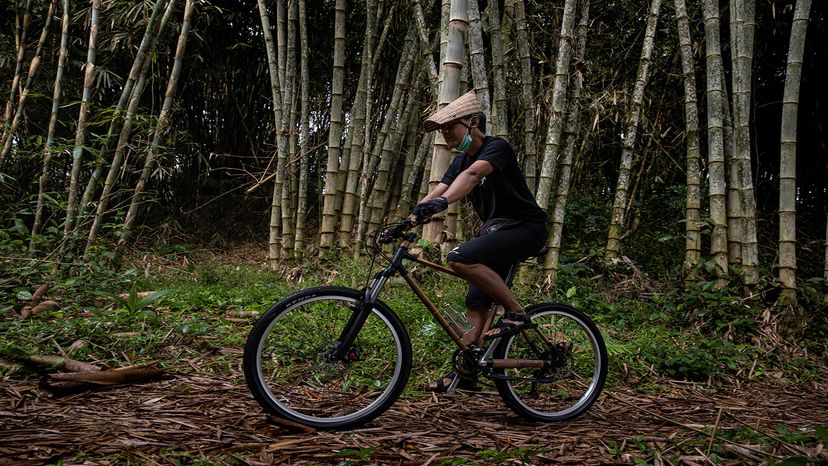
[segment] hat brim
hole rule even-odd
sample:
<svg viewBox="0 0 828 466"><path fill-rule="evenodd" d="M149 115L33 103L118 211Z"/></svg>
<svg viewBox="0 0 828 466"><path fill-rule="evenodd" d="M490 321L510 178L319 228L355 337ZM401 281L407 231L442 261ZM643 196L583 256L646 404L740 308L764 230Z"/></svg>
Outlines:
<svg viewBox="0 0 828 466"><path fill-rule="evenodd" d="M424 129L428 132L436 130L443 124L477 113L482 113L483 109L476 97L476 93L472 90L451 102L427 118L424 123Z"/></svg>

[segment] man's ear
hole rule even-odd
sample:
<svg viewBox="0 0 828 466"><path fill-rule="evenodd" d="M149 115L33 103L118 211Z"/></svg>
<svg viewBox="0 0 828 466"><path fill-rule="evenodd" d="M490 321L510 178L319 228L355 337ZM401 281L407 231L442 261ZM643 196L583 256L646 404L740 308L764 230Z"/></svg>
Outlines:
<svg viewBox="0 0 828 466"><path fill-rule="evenodd" d="M473 116L470 121L470 128L477 128L479 124L480 120L481 119L477 116Z"/></svg>

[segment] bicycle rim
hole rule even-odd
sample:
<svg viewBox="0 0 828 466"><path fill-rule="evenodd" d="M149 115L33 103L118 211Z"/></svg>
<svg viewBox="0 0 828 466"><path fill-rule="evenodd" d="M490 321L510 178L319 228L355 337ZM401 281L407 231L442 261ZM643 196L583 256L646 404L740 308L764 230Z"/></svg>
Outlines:
<svg viewBox="0 0 828 466"><path fill-rule="evenodd" d="M272 318L267 319L269 312L251 333L245 357L245 375L256 399L267 411L307 425L323 428L352 426L366 422L380 414L396 400L406 383L410 370L410 343L400 322L390 311L375 308L369 315L353 347L342 361L331 361L327 358L357 302L359 294L353 291L319 289L301 292L274 306Z"/></svg>
<svg viewBox="0 0 828 466"><path fill-rule="evenodd" d="M607 360L605 345L597 327L585 316L577 310L558 304L543 304L527 310L537 327L508 338L500 343L494 357L505 359L543 359L554 363L548 368L513 368L503 369L500 374L502 379L494 379L498 390L507 405L515 412L529 419L545 421L560 421L573 418L583 413L599 396L606 378Z"/></svg>

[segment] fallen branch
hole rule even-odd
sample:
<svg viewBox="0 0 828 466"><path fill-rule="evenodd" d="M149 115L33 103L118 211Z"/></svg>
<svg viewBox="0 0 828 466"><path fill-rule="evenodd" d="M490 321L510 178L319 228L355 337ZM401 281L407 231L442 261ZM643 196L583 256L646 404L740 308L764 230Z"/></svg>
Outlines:
<svg viewBox="0 0 828 466"><path fill-rule="evenodd" d="M56 394L61 394L81 390L97 388L103 386L109 386L143 382L157 379L165 374L158 368L144 368L130 367L126 368L92 372L58 373L48 375L41 380L41 387L46 389Z"/></svg>
<svg viewBox="0 0 828 466"><path fill-rule="evenodd" d="M37 303L44 296L50 285L48 283L44 283L36 289L36 290L33 294L31 299L32 303Z"/></svg>
<svg viewBox="0 0 828 466"><path fill-rule="evenodd" d="M153 379L162 375L164 372L156 368L128 368L124 369L120 369L92 372L57 373L47 375L47 379L55 381L62 381L83 382L98 385L112 385L137 382Z"/></svg>
<svg viewBox="0 0 828 466"><path fill-rule="evenodd" d="M55 311L59 309L59 304L56 302L47 300L33 307L31 306L25 306L21 311L20 316L20 320L25 319L41 312L48 311Z"/></svg>
<svg viewBox="0 0 828 466"><path fill-rule="evenodd" d="M34 364L46 366L54 366L60 369L75 372L92 372L101 371L101 367L94 365L74 360L69 358L58 356L33 355L28 358L28 361Z"/></svg>

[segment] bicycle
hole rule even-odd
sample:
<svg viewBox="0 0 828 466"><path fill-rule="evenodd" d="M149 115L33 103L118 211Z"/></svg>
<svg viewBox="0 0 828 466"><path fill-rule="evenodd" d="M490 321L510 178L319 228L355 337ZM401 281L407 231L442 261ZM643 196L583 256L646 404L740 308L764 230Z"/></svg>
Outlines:
<svg viewBox="0 0 828 466"><path fill-rule="evenodd" d="M379 228L372 238L375 254L387 260L387 267L375 274L369 286L362 290L337 286L314 287L293 293L272 306L254 325L245 344L243 363L245 379L255 399L267 413L315 428L327 429L359 426L379 416L397 400L408 381L412 365L411 340L398 315L378 297L390 277L400 275L458 347L452 361L457 375L475 380L479 374L493 381L503 402L521 417L537 421L561 421L575 418L587 410L598 398L607 376L607 354L603 339L596 325L583 313L564 304L546 302L525 308L534 326L514 335L465 345L459 328L438 309L406 267L405 262L412 262L440 272L458 276L451 269L415 256L407 246L418 238L410 229L415 226L410 220ZM494 303L488 313L483 334L493 325L498 306ZM511 265L506 281L511 288L519 263ZM398 242L391 257L381 247ZM450 392L460 379L456 377Z"/></svg>

